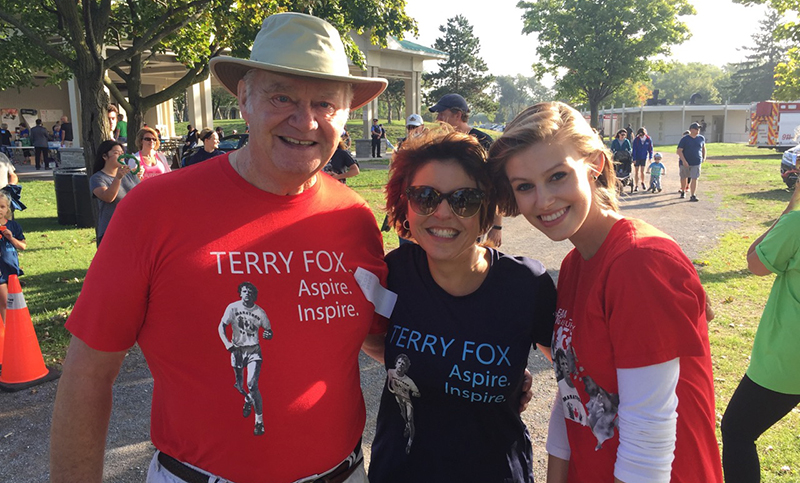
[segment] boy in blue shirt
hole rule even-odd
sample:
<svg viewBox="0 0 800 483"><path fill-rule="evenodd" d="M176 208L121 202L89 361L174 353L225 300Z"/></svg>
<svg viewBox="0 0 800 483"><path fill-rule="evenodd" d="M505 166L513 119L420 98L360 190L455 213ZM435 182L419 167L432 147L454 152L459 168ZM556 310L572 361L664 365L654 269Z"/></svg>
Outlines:
<svg viewBox="0 0 800 483"><path fill-rule="evenodd" d="M659 151L653 155L653 161L647 168L650 175L650 189L653 193L662 191L661 182L661 175L666 173L666 167L661 163L662 155Z"/></svg>

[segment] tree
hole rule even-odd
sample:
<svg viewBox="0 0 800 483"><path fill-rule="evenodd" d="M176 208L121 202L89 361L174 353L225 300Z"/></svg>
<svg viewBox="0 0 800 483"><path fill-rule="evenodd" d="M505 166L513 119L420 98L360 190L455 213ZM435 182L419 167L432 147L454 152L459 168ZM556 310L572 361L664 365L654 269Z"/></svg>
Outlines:
<svg viewBox="0 0 800 483"><path fill-rule="evenodd" d="M416 31L415 23L404 12L405 0L389 0L363 5L337 1L316 3L308 0L277 0L267 3L250 0L121 0L51 0L39 2L19 2L15 0L0 0L0 40L9 40L27 53L20 57L40 59L27 70L24 65L14 76L0 76L0 81L11 81L18 85L30 83L36 68L75 76L81 95L82 136L87 167L91 167L96 147L110 135L104 109L110 103L103 87L108 88L115 99L128 112L128 133L137 132L148 109L177 96L188 87L208 76L208 59L228 47L236 57L248 57L252 40L266 15L283 11L308 11L328 20L342 32L355 30L361 33L369 31L372 42L384 46L388 35L400 36L407 31ZM186 74L171 85L151 95L142 95L142 69L151 58L168 50L175 53L178 61L186 67ZM363 56L349 37L344 35L345 46L354 62L363 66ZM111 69L124 80L124 90L112 82L105 73ZM18 52L0 49L0 64L15 56Z"/></svg>
<svg viewBox="0 0 800 483"><path fill-rule="evenodd" d="M652 98L653 92L652 81L649 79L645 81L640 81L628 80L623 84L612 94L604 101L604 105L619 107L623 105L627 107L637 107L645 104L648 98Z"/></svg>
<svg viewBox="0 0 800 483"><path fill-rule="evenodd" d="M524 34L538 33L537 53L541 61L532 66L539 77L549 72L556 77L558 94L579 103L584 101L590 105L592 125L597 125L599 104L630 80L646 81L647 73L662 66L655 56L670 54L670 46L683 42L689 35L686 25L678 20L678 16L694 14L694 10L687 0L606 0L601 2L580 0L523 0L516 5L523 10Z"/></svg>
<svg viewBox="0 0 800 483"><path fill-rule="evenodd" d="M769 9L763 19L759 22L760 28L752 37L752 41L749 45L743 46L741 50L749 52L744 61L729 66L731 71L730 82L722 86L723 95L725 99L735 103L746 103L767 100L772 98L775 87L775 70L778 64L786 61L787 41L777 38L775 34L780 24L780 15L773 9Z"/></svg>
<svg viewBox="0 0 800 483"><path fill-rule="evenodd" d="M382 95L381 98L386 104L387 122L391 123L393 114L396 114L396 118L401 119L405 116L401 115L401 111L405 106L405 82L402 80L395 79L389 81L387 88Z"/></svg>
<svg viewBox="0 0 800 483"><path fill-rule="evenodd" d="M212 112L214 112L216 118L223 118L228 119L232 108L238 108L238 102L237 98L228 92L225 88L219 87L213 87L211 92L212 98Z"/></svg>
<svg viewBox="0 0 800 483"><path fill-rule="evenodd" d="M800 13L800 0L733 0L744 5L766 4L775 9L777 15L793 19L784 21L778 25L774 32L776 39L786 41L793 46L787 50L785 60L777 64L775 68L775 89L773 97L778 100L793 100L800 97L800 48L796 47L800 44L800 21L798 17Z"/></svg>
<svg viewBox="0 0 800 483"><path fill-rule="evenodd" d="M694 94L700 94L700 103L709 104L720 104L722 100L717 85L720 81L726 79L726 75L722 68L710 64L694 63L685 64L679 63L671 63L664 72L655 72L651 74L653 90L658 89L660 98L666 99L668 104L676 104L689 103Z"/></svg>
<svg viewBox="0 0 800 483"><path fill-rule="evenodd" d="M496 122L510 121L518 114L527 107L541 101L547 100L552 98L552 93L547 87L543 85L534 77L527 77L520 74L516 76L500 76L496 77L493 91L498 105L498 109L495 118Z"/></svg>
<svg viewBox="0 0 800 483"><path fill-rule="evenodd" d="M480 40L474 36L473 28L465 17L460 14L447 20L447 24L438 28L445 36L437 38L433 48L449 53L448 59L438 62L439 71L432 73L423 73L423 79L433 88L427 95L428 105L433 105L444 95L450 93L456 93L465 98L473 113L481 111L491 113L496 109L496 105L487 92L495 77L487 73L488 68L480 56Z"/></svg>

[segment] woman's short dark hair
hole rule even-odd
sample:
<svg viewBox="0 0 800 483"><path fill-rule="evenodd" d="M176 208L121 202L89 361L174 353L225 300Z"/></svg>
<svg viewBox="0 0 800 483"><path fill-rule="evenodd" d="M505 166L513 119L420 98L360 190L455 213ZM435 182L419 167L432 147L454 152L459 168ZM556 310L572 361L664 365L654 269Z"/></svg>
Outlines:
<svg viewBox="0 0 800 483"><path fill-rule="evenodd" d="M493 188L485 151L474 136L454 131L449 125L440 123L439 128L428 131L420 135L406 140L403 144L403 149L396 151L390 164L389 180L385 189L386 195L386 208L389 225L394 227L399 236L411 239L411 232L402 225L407 220L408 204L405 191L410 185L418 170L430 162L452 162L461 167L486 195L483 206L479 212L479 225L482 234L491 228L496 210L496 196Z"/></svg>
<svg viewBox="0 0 800 483"><path fill-rule="evenodd" d="M627 137L627 131L625 129L621 129L619 130L618 130L615 136L618 139L621 134L625 134Z"/></svg>
<svg viewBox="0 0 800 483"><path fill-rule="evenodd" d="M109 152L116 146L120 146L124 149L122 144L114 140L106 140L101 143L97 149L96 156L93 168L93 173L97 172L103 169L105 165L105 160L104 156Z"/></svg>

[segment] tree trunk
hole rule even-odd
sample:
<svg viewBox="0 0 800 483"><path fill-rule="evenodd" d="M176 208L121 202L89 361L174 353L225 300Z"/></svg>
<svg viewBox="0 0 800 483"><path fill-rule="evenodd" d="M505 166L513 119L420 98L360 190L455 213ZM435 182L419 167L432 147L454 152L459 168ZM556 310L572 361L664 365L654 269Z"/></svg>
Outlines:
<svg viewBox="0 0 800 483"><path fill-rule="evenodd" d="M590 125L594 128L598 128L599 124L598 122L599 114L599 101L594 100L589 98L590 110Z"/></svg>
<svg viewBox="0 0 800 483"><path fill-rule="evenodd" d="M77 60L78 64L78 71L76 77L80 93L81 107L81 137L87 173L93 174L93 167L98 147L101 142L109 139L109 127L106 113L109 99L104 87L102 65L96 65L92 62L79 56Z"/></svg>

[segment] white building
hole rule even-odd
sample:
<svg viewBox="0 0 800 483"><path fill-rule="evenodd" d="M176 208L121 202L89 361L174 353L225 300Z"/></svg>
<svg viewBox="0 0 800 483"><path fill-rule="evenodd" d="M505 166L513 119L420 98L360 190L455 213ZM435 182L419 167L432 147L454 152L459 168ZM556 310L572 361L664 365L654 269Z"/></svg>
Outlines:
<svg viewBox="0 0 800 483"><path fill-rule="evenodd" d="M613 134L620 129L625 128L629 122L635 132L640 127L644 127L655 144L676 144L692 122L706 122L706 128L703 134L708 142L748 143L751 120L750 114L751 108L750 104L698 105L683 105L670 105L604 108L599 111L599 115L604 119L605 134L613 139Z"/></svg>

